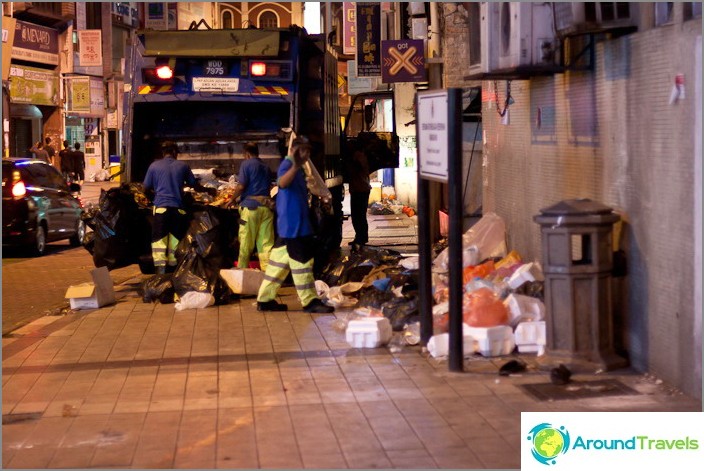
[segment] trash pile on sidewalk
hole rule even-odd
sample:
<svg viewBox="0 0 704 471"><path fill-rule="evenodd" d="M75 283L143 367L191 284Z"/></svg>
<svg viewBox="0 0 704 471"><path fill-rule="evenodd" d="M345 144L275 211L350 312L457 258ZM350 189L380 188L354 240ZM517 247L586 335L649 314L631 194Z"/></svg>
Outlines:
<svg viewBox="0 0 704 471"><path fill-rule="evenodd" d="M511 354L517 346L519 352L543 353L545 344L545 308L543 302L543 277L540 265L536 262L525 263L516 251L507 252L505 225L499 216L490 212L463 235L463 317L464 351L466 355L478 354L489 357ZM365 248L327 266L320 281L315 282L319 294L327 303L338 307L337 329L346 333L346 337L351 346L369 348L390 344L393 349L402 344L416 345L419 341L418 256L404 257L394 251ZM429 353L436 358L446 356L448 352L448 327L449 323L448 252L446 241L434 247L440 252L433 261L432 286L434 302L433 313L433 335L428 344Z"/></svg>

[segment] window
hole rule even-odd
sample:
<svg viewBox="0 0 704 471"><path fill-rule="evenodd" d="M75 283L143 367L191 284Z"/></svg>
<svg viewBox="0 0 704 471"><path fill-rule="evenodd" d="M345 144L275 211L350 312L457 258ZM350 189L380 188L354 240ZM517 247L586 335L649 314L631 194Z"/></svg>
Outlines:
<svg viewBox="0 0 704 471"><path fill-rule="evenodd" d="M225 10L222 14L222 29L232 29L233 27L233 17L232 12Z"/></svg>
<svg viewBox="0 0 704 471"><path fill-rule="evenodd" d="M481 36L480 32L481 16L479 3L474 2L470 3L465 2L464 4L468 10L469 32L469 61L470 65L480 65L481 61Z"/></svg>
<svg viewBox="0 0 704 471"><path fill-rule="evenodd" d="M674 2L655 2L655 26L660 26L671 23L673 20L673 8Z"/></svg>
<svg viewBox="0 0 704 471"><path fill-rule="evenodd" d="M685 21L690 20L696 18L701 18L702 14L702 2L683 2L683 20Z"/></svg>
<svg viewBox="0 0 704 471"><path fill-rule="evenodd" d="M265 29L270 28L278 28L278 18L274 12L270 11L265 11L260 15L259 20L259 28Z"/></svg>

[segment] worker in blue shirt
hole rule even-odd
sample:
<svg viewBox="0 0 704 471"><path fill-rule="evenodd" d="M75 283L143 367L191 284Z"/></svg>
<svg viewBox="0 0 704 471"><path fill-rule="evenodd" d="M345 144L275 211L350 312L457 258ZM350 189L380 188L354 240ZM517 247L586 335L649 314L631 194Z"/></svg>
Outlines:
<svg viewBox="0 0 704 471"><path fill-rule="evenodd" d="M309 218L308 191L305 174L302 167L309 158L312 148L307 138L299 137L292 142L291 155L286 157L279 166L277 183L279 188L276 198L277 228L279 238L271 252L269 263L257 296L257 307L259 311L286 311L289 306L275 301L278 290L290 271L298 296L305 311L311 313L331 313L335 308L326 305L318 298L313 271L315 244L313 236L313 228Z"/></svg>
<svg viewBox="0 0 704 471"><path fill-rule="evenodd" d="M238 262L238 268L247 268L252 251L256 247L261 270L265 271L268 264L269 255L274 245L274 223L273 200L270 196L272 177L272 172L259 156L259 151L256 143L250 142L243 147L245 160L240 167L237 184L231 200L232 203L240 196L240 215L239 240L240 244Z"/></svg>
<svg viewBox="0 0 704 471"><path fill-rule="evenodd" d="M207 189L201 186L197 181L189 166L184 162L176 160L178 151L175 142L165 141L161 146L162 158L155 160L148 168L143 184L144 191L154 190L154 200L152 230L152 253L156 274L165 274L167 265L172 269L177 265L175 252L179 242L188 229L188 219L183 203L183 186L187 185L201 191L214 193L216 189Z"/></svg>

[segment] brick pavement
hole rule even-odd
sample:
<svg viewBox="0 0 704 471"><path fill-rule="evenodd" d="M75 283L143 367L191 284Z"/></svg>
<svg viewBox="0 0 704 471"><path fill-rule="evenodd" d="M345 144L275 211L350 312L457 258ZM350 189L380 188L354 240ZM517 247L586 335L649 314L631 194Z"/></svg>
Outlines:
<svg viewBox="0 0 704 471"><path fill-rule="evenodd" d="M3 338L2 437L2 465L10 468L87 467L108 468L445 468L464 469L520 467L520 411L701 411L701 404L650 378L624 370L597 376L618 379L639 393L635 395L540 402L519 387L524 384L547 382L547 374L536 367L535 357L521 356L530 366L524 374L501 378L496 372L510 357L467 359L464 373L449 373L446 361L431 358L420 347L351 349L339 325L346 312L318 316L302 312L292 287L282 289L280 299L294 309L287 313L259 313L251 297L226 305L178 312L173 305L143 304L136 288L146 276L135 274L116 284L117 304L59 317L45 316ZM575 381L593 380L595 375L577 374Z"/></svg>

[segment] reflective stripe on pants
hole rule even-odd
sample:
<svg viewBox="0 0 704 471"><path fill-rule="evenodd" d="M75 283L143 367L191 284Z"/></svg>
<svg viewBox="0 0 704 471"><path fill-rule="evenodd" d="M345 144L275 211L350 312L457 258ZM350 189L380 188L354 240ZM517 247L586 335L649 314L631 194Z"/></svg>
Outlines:
<svg viewBox="0 0 704 471"><path fill-rule="evenodd" d="M271 252L268 266L264 276L264 280L259 290L257 298L257 302L265 302L274 300L281 285L286 278L290 269L298 296L303 306L307 306L311 301L318 298L315 286L315 282L313 272L313 258L304 263L299 262L289 257L288 251L285 246L274 248Z"/></svg>
<svg viewBox="0 0 704 471"><path fill-rule="evenodd" d="M272 211L264 206L261 206L255 209L240 207L240 218L239 237L240 245L238 263L238 268L247 268L249 263L252 251L256 247L259 259L261 270L266 271L270 253L274 245L274 216Z"/></svg>

